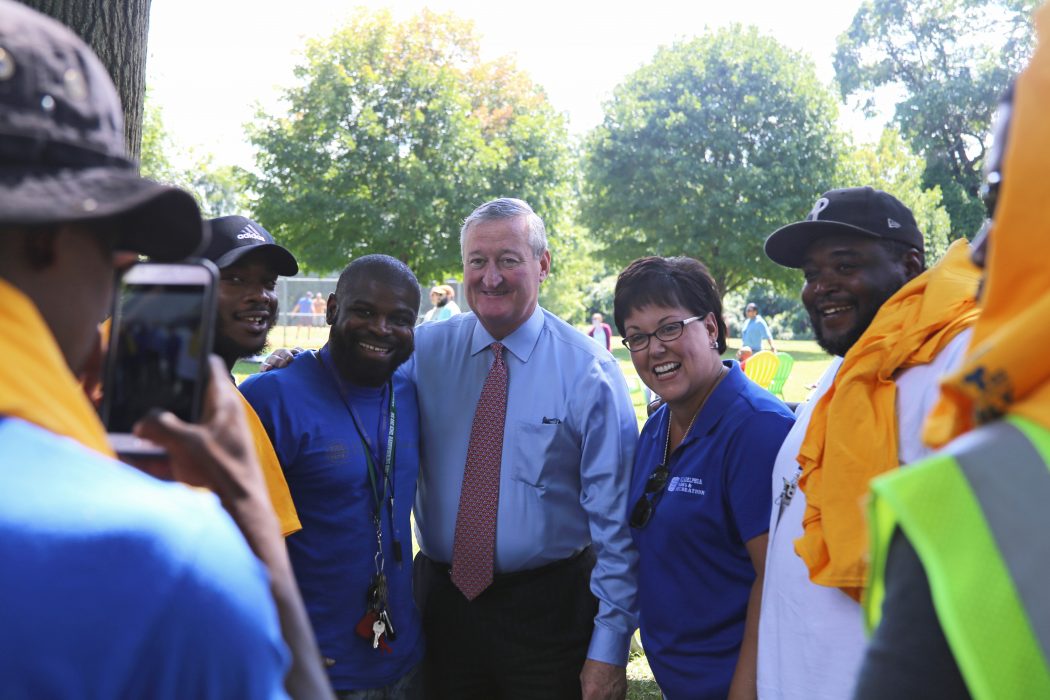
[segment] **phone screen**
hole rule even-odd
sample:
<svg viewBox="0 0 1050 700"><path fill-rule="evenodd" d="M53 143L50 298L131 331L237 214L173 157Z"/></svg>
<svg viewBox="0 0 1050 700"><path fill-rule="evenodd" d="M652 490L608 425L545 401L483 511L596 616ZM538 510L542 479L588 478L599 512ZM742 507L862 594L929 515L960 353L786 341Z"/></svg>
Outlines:
<svg viewBox="0 0 1050 700"><path fill-rule="evenodd" d="M104 417L109 433L129 433L136 422L152 409L161 408L172 412L182 420L193 422L199 418L200 405L207 379L206 357L210 351L212 315L208 306L213 304L210 285L139 280L150 275L131 275L122 283L117 302L115 335L110 341L107 376L105 380Z"/></svg>

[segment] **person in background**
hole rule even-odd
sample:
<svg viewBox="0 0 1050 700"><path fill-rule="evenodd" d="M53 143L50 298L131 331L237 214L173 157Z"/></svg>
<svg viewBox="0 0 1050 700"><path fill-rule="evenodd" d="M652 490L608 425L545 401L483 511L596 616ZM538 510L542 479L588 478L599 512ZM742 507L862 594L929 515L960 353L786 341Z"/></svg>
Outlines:
<svg viewBox="0 0 1050 700"><path fill-rule="evenodd" d="M745 310L746 318L741 331L742 345L750 348L753 353L762 351L762 340L768 340L771 352L776 352L771 333L766 323L758 314L758 309L756 303L748 303Z"/></svg>
<svg viewBox="0 0 1050 700"><path fill-rule="evenodd" d="M0 344L5 360L0 367L0 551L5 568L0 587L5 604L0 633L0 677L5 697L285 698L331 696L233 386L216 376L210 383L202 423L190 426L169 413L148 416L135 426L136 434L165 448L174 477L215 493L160 481L116 460L100 420L76 378L98 342L98 324L112 305L116 275L144 254L158 260L180 260L200 247L204 231L198 208L190 194L140 178L125 150L122 109L115 88L100 61L78 37L57 22L16 2L0 0L0 225ZM223 374L222 360L211 358L212 374Z"/></svg>
<svg viewBox="0 0 1050 700"><path fill-rule="evenodd" d="M312 326L313 298L311 292L307 291L296 301L294 309L294 316L296 328L296 338L298 338L301 330L305 326L307 338L310 336L310 327Z"/></svg>
<svg viewBox="0 0 1050 700"><path fill-rule="evenodd" d="M745 368L747 360L752 356L753 352L749 346L744 345L737 351L736 356L742 370Z"/></svg>
<svg viewBox="0 0 1050 700"><path fill-rule="evenodd" d="M794 420L784 404L749 380L734 362L720 360L726 346L726 330L718 288L705 267L694 259L647 257L632 262L618 277L615 292L615 320L639 377L665 401L644 425L635 457L629 501L631 532L639 553L638 573L639 623L648 661L665 698L698 700L754 697L759 613L771 502L769 486L774 459Z"/></svg>
<svg viewBox="0 0 1050 700"><path fill-rule="evenodd" d="M805 281L800 295L820 346L835 357L811 398L797 408L795 424L777 455L771 487L773 498L759 634L758 697L841 700L852 692L865 646L862 612L859 602L866 582L867 546L863 499L871 478L930 454L920 439L921 425L937 398L939 377L958 366L978 313L974 299L980 272L970 263L967 242L957 240L938 264L925 271L924 239L909 209L893 196L868 186L827 191L817 200L806 220L781 227L765 241L766 255L782 266L801 269Z"/></svg>
<svg viewBox="0 0 1050 700"><path fill-rule="evenodd" d="M455 291L450 285L437 285L431 289L430 298L433 307L424 315L423 322L427 322L445 320L461 312L458 306L454 301Z"/></svg>
<svg viewBox="0 0 1050 700"><path fill-rule="evenodd" d="M611 345L612 331L610 326L604 322L602 313L595 312L592 316L592 325L586 334L590 337L598 344L611 352Z"/></svg>
<svg viewBox="0 0 1050 700"><path fill-rule="evenodd" d="M319 292L314 295L312 300L311 309L313 316L313 325L317 327L323 327L325 324L325 315L327 304L326 300L322 294Z"/></svg>

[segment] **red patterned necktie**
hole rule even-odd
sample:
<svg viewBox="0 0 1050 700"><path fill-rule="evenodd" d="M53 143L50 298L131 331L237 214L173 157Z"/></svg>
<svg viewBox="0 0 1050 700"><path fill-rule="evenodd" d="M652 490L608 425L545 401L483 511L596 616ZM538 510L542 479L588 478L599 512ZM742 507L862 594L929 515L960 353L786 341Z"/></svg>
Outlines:
<svg viewBox="0 0 1050 700"><path fill-rule="evenodd" d="M454 537L451 579L468 600L473 600L492 583L493 575L496 519L499 496L500 472L507 398L508 376L501 343L496 342L490 346L495 357L485 381L474 417L462 485Z"/></svg>

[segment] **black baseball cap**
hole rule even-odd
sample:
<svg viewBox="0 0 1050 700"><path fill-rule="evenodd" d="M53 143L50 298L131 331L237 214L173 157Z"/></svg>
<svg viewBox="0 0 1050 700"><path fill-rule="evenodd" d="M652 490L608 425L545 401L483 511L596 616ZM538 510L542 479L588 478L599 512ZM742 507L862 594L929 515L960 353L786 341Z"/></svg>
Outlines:
<svg viewBox="0 0 1050 700"><path fill-rule="evenodd" d="M275 271L281 276L295 276L299 270L296 258L286 249L276 244L272 235L256 222L245 217L234 215L216 218L209 221L211 232L211 241L201 256L212 261L221 269L231 266L247 254L259 251L266 251L265 255Z"/></svg>
<svg viewBox="0 0 1050 700"><path fill-rule="evenodd" d="M765 253L773 261L783 266L795 268L802 267L806 251L813 242L825 236L845 233L901 242L924 252L924 240L910 209L890 194L870 187L857 187L832 190L824 193L816 202L805 220L784 226L770 235L765 242Z"/></svg>
<svg viewBox="0 0 1050 700"><path fill-rule="evenodd" d="M107 72L90 48L64 25L18 2L0 0L0 224L34 225L107 220L119 235L117 247L162 260L180 260L196 251L206 235L196 201L189 193L142 178L125 150L123 114L117 92Z"/></svg>

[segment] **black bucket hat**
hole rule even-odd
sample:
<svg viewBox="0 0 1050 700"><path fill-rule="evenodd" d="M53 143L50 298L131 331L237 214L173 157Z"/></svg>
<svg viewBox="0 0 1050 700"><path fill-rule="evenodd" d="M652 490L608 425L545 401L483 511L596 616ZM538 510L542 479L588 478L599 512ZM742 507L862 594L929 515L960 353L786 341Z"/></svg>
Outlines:
<svg viewBox="0 0 1050 700"><path fill-rule="evenodd" d="M60 23L17 2L0 0L0 224L36 225L80 221L109 220L119 236L117 247L162 260L179 260L197 251L206 232L195 199L187 192L139 177L136 164L127 157L123 131L123 115L116 89L104 67L85 43Z"/></svg>

